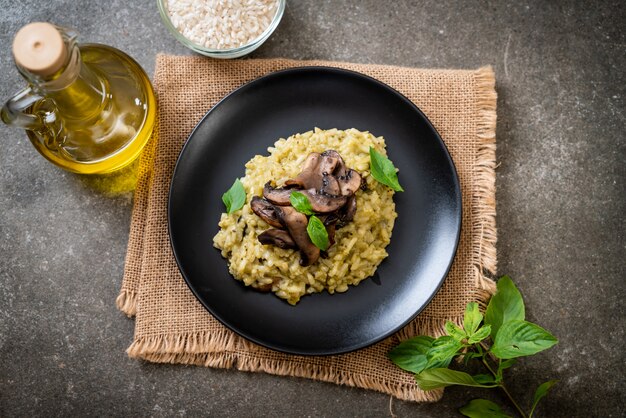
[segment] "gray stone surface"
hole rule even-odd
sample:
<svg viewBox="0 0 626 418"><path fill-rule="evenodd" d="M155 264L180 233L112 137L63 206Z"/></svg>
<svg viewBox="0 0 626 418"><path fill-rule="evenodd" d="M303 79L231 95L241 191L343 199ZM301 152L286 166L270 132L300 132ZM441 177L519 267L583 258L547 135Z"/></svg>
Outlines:
<svg viewBox="0 0 626 418"><path fill-rule="evenodd" d="M253 56L327 59L426 67L472 68L492 63L498 77L498 178L499 270L512 275L525 295L529 316L560 337L560 345L517 366L510 372L511 388L527 405L535 386L550 378L561 380L537 411L541 416L622 416L625 404L624 341L624 238L626 129L625 122L626 13L621 2L469 1L289 1L285 16L275 35ZM154 365L128 359L124 352L132 337L134 323L118 312L114 304L121 279L132 201L130 193L112 198L94 189L88 181L55 168L38 155L23 133L0 125L0 416L134 415L175 416L390 416L388 395L301 379L193 367ZM0 98L5 99L23 84L12 63L9 47L14 32L28 21L47 20L79 29L83 40L106 43L127 51L152 74L155 53L190 54L162 26L154 0L71 1L0 1ZM485 396L504 403L503 396L478 390L451 388L439 404L421 405L393 400L393 412L398 416L449 417L471 397Z"/></svg>

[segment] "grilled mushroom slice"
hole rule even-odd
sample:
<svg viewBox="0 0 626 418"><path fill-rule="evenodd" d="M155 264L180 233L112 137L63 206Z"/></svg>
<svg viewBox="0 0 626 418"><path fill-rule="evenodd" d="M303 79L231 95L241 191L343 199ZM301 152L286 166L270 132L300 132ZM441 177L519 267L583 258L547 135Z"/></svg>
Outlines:
<svg viewBox="0 0 626 418"><path fill-rule="evenodd" d="M341 211L336 211L326 214L317 216L322 222L325 226L326 226L337 223L339 220L339 212Z"/></svg>
<svg viewBox="0 0 626 418"><path fill-rule="evenodd" d="M325 174L322 178L322 184L319 190L320 194L335 195L341 195L341 187L339 181L333 176L329 174Z"/></svg>
<svg viewBox="0 0 626 418"><path fill-rule="evenodd" d="M263 196L269 201L277 205L286 206L290 205L290 194L295 189L283 188L276 188L272 187L270 182L267 182L264 186L263 192Z"/></svg>
<svg viewBox="0 0 626 418"><path fill-rule="evenodd" d="M328 175L332 174L340 163L343 163L343 159L335 150L334 153L324 153L320 154L321 158L319 166L319 171L324 175Z"/></svg>
<svg viewBox="0 0 626 418"><path fill-rule="evenodd" d="M282 228L283 226L280 220L277 212L276 207L266 200L255 195L252 199L250 204L253 211L256 214L268 224L277 228Z"/></svg>
<svg viewBox="0 0 626 418"><path fill-rule="evenodd" d="M329 248L335 243L335 237L336 227L335 223L332 223L328 225L327 224L326 229L327 232L329 243L328 249Z"/></svg>
<svg viewBox="0 0 626 418"><path fill-rule="evenodd" d="M339 216L341 224L345 224L353 219L356 212L357 207L356 200L356 195L351 195L345 205L345 206L341 208Z"/></svg>
<svg viewBox="0 0 626 418"><path fill-rule="evenodd" d="M317 169L319 165L321 158L321 154L313 152L309 154L305 160L302 170L296 178L285 181L286 186L289 186L301 188L315 188L315 183L317 183ZM321 182L321 179L318 181Z"/></svg>
<svg viewBox="0 0 626 418"><path fill-rule="evenodd" d="M300 261L300 265L304 266L308 266L316 262L320 255L320 250L311 241L308 235L307 228L308 221L306 215L296 211L293 207L285 206L283 207L276 207L276 210L283 225L289 232L293 240L297 245L300 250L301 257Z"/></svg>
<svg viewBox="0 0 626 418"><path fill-rule="evenodd" d="M362 178L359 173L352 169L347 169L342 175L338 175L337 178L341 191L341 195L345 196L349 196L353 195L361 186L362 182Z"/></svg>
<svg viewBox="0 0 626 418"><path fill-rule="evenodd" d="M341 191L341 195L345 196L349 196L355 193L361 186L362 182L362 178L360 174L354 170L347 167L343 159L337 151L333 150L327 150L321 154L323 157L336 159L338 164L336 164L333 172L332 172L338 181Z"/></svg>
<svg viewBox="0 0 626 418"><path fill-rule="evenodd" d="M337 187L338 185L332 175L338 165L341 161L339 154L333 155L327 155L316 153L311 153L306 159L302 170L295 179L287 180L285 184L288 186L295 186L304 189L314 189L322 193L333 194L339 194Z"/></svg>
<svg viewBox="0 0 626 418"><path fill-rule="evenodd" d="M337 160L337 167L335 168L339 168L338 165L345 166L345 163L343 159L340 154L337 151L330 149L321 153L322 158L323 157L329 157L333 158Z"/></svg>
<svg viewBox="0 0 626 418"><path fill-rule="evenodd" d="M262 233L258 236L258 240L265 245L274 245L280 248L287 249L296 249L298 248L296 244L290 235L286 230L274 228L270 228Z"/></svg>
<svg viewBox="0 0 626 418"><path fill-rule="evenodd" d="M313 210L318 213L327 213L336 211L340 208L345 204L347 200L347 196L335 196L317 193L313 189L299 191L307 197L310 203Z"/></svg>

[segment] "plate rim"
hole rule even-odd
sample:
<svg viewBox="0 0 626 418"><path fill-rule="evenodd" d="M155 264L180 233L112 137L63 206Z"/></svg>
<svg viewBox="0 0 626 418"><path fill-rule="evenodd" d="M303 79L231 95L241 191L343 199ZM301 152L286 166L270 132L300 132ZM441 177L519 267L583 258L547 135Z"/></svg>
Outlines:
<svg viewBox="0 0 626 418"><path fill-rule="evenodd" d="M213 105L198 122L188 135L177 157L170 181L167 197L167 223L168 241L178 269L186 284L196 299L207 311L214 318L229 330L247 340L264 347L278 352L295 355L310 356L330 356L349 353L372 346L398 332L412 321L428 306L439 292L448 275L456 257L460 241L463 225L463 203L461 185L456 166L448 148L445 142L431 121L418 106L402 93L385 83L373 77L354 70L324 65L313 65L287 68L271 72L251 80L234 89ZM244 332L230 325L212 310L208 303L203 299L184 272L172 235L172 197L174 184L182 157L193 136L207 118L221 105L241 90L268 79L296 73L316 72L323 71L365 79L395 95L407 104L422 117L442 147L451 168L455 194L458 210L456 214L457 219L456 232L453 251L443 274L436 285L432 293L423 305L399 325L377 337L359 344L354 344L347 348L328 350L309 351L288 349L248 335Z"/></svg>

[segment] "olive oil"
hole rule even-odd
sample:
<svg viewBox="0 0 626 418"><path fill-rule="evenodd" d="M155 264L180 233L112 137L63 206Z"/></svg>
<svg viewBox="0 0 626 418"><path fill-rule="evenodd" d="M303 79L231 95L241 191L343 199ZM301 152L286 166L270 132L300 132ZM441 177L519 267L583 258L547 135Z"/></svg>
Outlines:
<svg viewBox="0 0 626 418"><path fill-rule="evenodd" d="M43 71L29 62L23 64L19 58L20 51L16 51L14 41L14 53L17 67L30 85L7 103L2 112L3 122L24 128L33 145L47 159L66 170L86 174L102 174L111 172L130 164L139 154L151 136L156 116L156 101L150 81L141 67L131 58L119 50L100 44L76 44L74 33L55 27L62 36L66 57L56 71Z"/></svg>

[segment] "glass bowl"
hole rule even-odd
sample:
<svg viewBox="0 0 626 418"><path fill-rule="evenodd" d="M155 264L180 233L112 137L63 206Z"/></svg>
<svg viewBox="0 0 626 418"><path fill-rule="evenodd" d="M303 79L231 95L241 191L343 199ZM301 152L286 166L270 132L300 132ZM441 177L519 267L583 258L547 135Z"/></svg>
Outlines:
<svg viewBox="0 0 626 418"><path fill-rule="evenodd" d="M163 22L168 29L177 40L184 45L197 53L214 58L225 59L237 58L248 54L260 47L270 36L274 31L282 18L285 8L286 0L278 0L277 11L269 25L262 34L247 44L240 47L225 49L211 49L195 43L180 33L173 24L168 13L166 4L167 0L157 0L158 8Z"/></svg>

